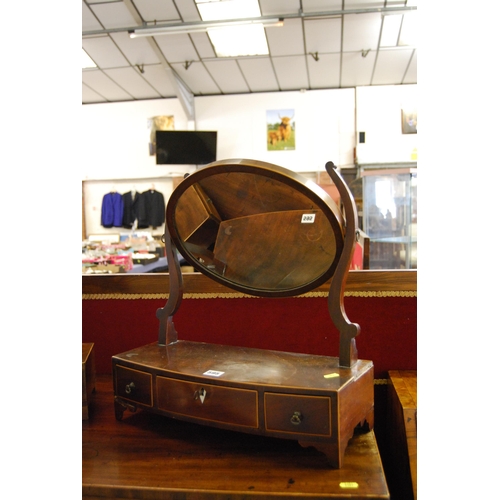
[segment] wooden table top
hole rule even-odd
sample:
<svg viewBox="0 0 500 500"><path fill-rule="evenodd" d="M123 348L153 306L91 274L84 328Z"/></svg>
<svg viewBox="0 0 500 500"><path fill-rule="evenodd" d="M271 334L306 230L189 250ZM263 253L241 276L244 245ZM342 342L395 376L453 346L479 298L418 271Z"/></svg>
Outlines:
<svg viewBox="0 0 500 500"><path fill-rule="evenodd" d="M399 439L404 439L406 442L406 451L409 462L413 495L413 500L417 499L417 370L389 370L389 385L393 387L397 399L392 403L396 407L392 409L398 414L400 419L399 429L394 429L399 432Z"/></svg>
<svg viewBox="0 0 500 500"><path fill-rule="evenodd" d="M88 420L82 422L82 482L84 499L103 497L114 498L195 500L204 499L211 500L280 498L389 499L389 493L373 431L357 435L351 440L347 449L343 468L338 470L329 467L324 456L313 448L303 448L295 441L277 439L232 432L180 421L141 411L134 413L126 412L121 422L116 420L114 414L112 380L110 375L97 375L96 380L96 393L92 396Z"/></svg>
<svg viewBox="0 0 500 500"><path fill-rule="evenodd" d="M389 381L394 387L402 407L404 410L411 409L417 410L417 370L389 370Z"/></svg>

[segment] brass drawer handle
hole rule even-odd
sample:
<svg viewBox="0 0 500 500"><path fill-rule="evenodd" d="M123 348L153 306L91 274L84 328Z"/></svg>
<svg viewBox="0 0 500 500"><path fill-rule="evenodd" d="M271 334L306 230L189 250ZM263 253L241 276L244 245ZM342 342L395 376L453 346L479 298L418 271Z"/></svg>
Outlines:
<svg viewBox="0 0 500 500"><path fill-rule="evenodd" d="M290 420L292 424L297 425L298 425L302 422L303 418L302 414L300 412L296 411L292 416Z"/></svg>
<svg viewBox="0 0 500 500"><path fill-rule="evenodd" d="M130 394L135 387L135 385L132 381L131 383L125 386L125 390L126 394Z"/></svg>

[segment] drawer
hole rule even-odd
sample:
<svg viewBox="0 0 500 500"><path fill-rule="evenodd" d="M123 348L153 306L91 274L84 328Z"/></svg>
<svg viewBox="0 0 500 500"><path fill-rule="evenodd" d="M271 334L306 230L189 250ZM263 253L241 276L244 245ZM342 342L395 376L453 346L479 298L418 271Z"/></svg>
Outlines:
<svg viewBox="0 0 500 500"><path fill-rule="evenodd" d="M166 411L209 421L218 422L254 428L258 428L257 401L257 391L212 385L203 383L196 383L163 377L157 377L158 408Z"/></svg>
<svg viewBox="0 0 500 500"><path fill-rule="evenodd" d="M116 386L115 384L116 395L131 401L149 406L153 406L152 395L152 375L148 373L116 365L115 368L115 376Z"/></svg>
<svg viewBox="0 0 500 500"><path fill-rule="evenodd" d="M331 422L330 397L283 394L273 393L264 393L265 426L267 431L281 432L305 435L310 435L331 436Z"/></svg>

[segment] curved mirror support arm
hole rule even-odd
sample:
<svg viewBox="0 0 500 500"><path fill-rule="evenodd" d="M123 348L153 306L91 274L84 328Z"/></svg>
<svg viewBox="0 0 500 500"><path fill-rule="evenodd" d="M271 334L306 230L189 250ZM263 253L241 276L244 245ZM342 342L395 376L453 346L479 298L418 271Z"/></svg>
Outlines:
<svg viewBox="0 0 500 500"><path fill-rule="evenodd" d="M177 341L178 336L173 321L173 316L180 306L183 294L183 286L181 270L176 250L167 228L163 237L166 249L166 255L169 268L169 296L167 302L164 307L157 310L156 315L159 320L159 330L158 345L167 345Z"/></svg>
<svg viewBox="0 0 500 500"><path fill-rule="evenodd" d="M358 231L357 218L355 211L355 204L351 194L344 181L336 171L336 167L332 162L328 162L325 167L328 173L339 192L344 207L346 224L345 231L344 247L334 274L331 283L328 299L328 306L330 315L340 334L339 365L343 367L352 367L358 360L355 338L359 333L360 329L359 325L350 322L345 312L344 305L344 289L354 251Z"/></svg>

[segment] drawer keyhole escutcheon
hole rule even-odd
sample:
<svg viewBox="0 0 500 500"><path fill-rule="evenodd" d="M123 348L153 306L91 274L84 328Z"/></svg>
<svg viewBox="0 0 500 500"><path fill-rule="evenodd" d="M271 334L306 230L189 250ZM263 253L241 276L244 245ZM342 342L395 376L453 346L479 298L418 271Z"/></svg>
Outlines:
<svg viewBox="0 0 500 500"><path fill-rule="evenodd" d="M303 418L302 414L300 412L296 411L297 412L294 412L290 420L292 424L297 425L298 425L302 422Z"/></svg>
<svg viewBox="0 0 500 500"><path fill-rule="evenodd" d="M135 386L134 382L130 382L132 383L126 385L125 388L125 392L128 394L130 394L135 387Z"/></svg>
<svg viewBox="0 0 500 500"><path fill-rule="evenodd" d="M206 396L206 390L203 388L202 388L195 392L194 397L195 400L199 398L202 404L204 403L204 400Z"/></svg>

